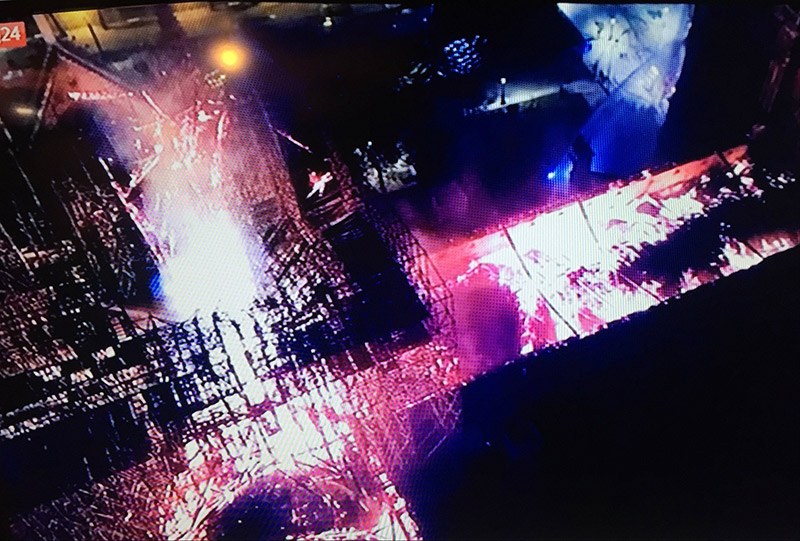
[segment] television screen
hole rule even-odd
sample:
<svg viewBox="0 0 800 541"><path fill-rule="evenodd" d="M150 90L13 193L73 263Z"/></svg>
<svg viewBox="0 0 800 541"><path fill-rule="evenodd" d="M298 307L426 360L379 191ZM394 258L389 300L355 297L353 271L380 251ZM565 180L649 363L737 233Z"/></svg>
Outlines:
<svg viewBox="0 0 800 541"><path fill-rule="evenodd" d="M787 6L632 4L182 2L135 5L113 0L25 2L0 3L0 525L0 537L19 539L425 539L798 537L800 403L798 399L800 235L800 10Z"/></svg>

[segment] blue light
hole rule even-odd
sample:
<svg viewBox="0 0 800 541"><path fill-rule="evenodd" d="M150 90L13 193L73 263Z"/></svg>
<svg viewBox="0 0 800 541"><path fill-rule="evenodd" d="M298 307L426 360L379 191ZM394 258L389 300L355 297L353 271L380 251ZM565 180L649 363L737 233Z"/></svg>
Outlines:
<svg viewBox="0 0 800 541"><path fill-rule="evenodd" d="M466 74L470 72L480 65L481 61L480 55L476 48L479 39L478 35L470 42L465 39L458 39L450 43L443 48L451 71L460 74Z"/></svg>
<svg viewBox="0 0 800 541"><path fill-rule="evenodd" d="M547 179L553 181L560 183L569 181L570 179L573 168L573 164L568 154L565 154L555 165L551 171L547 173Z"/></svg>
<svg viewBox="0 0 800 541"><path fill-rule="evenodd" d="M149 281L149 288L151 293L154 298L159 299L163 298L163 291L161 277L157 270L151 277Z"/></svg>

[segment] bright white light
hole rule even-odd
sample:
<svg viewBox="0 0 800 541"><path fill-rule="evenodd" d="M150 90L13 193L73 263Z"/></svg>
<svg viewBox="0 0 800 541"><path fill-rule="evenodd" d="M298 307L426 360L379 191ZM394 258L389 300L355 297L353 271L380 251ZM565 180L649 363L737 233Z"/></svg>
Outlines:
<svg viewBox="0 0 800 541"><path fill-rule="evenodd" d="M739 241L733 240L725 244L723 248L723 255L728 264L720 269L721 273L726 276L738 271L747 269L758 264L761 258L749 248Z"/></svg>
<svg viewBox="0 0 800 541"><path fill-rule="evenodd" d="M616 89L641 67L646 71L654 55L665 60L664 64L659 63L660 72L669 80L677 80L680 74L684 54L682 44L687 37L694 8L690 5L674 5L667 9L659 5L647 4L633 4L617 5L613 7L615 18L610 18L608 14L609 6L567 3L559 3L558 7L572 22L590 44L584 52L583 61L601 80L608 89Z"/></svg>
<svg viewBox="0 0 800 541"><path fill-rule="evenodd" d="M548 173L547 176L548 179L551 180L554 178L555 174L555 173L551 171L551 172Z"/></svg>
<svg viewBox="0 0 800 541"><path fill-rule="evenodd" d="M32 116L36 114L36 110L34 108L27 105L16 105L13 109L16 114L22 116Z"/></svg>
<svg viewBox="0 0 800 541"><path fill-rule="evenodd" d="M187 233L185 241L176 247L176 252L170 256L162 267L162 289L170 310L183 317L189 317L196 312L209 313L217 309L225 311L236 311L247 308L255 298L257 291L251 265L250 251L241 233L227 214L222 211L203 218L198 217L186 226Z"/></svg>
<svg viewBox="0 0 800 541"><path fill-rule="evenodd" d="M326 17L323 23L323 26L327 28L331 27L333 24L332 20L330 17Z"/></svg>
<svg viewBox="0 0 800 541"><path fill-rule="evenodd" d="M480 241L491 249L474 259L466 274L457 279L462 281L470 273L489 268L497 278L498 283L509 288L517 298L521 315L528 330L521 345L521 352L532 351L545 343L552 344L570 337L573 333L559 317L564 318L581 337L596 332L602 325L647 309L659 302L656 292L661 284L654 282L632 288L619 285L614 278L623 263L634 260L645 245L655 245L662 242L689 219L704 211L695 189L669 199L654 216L637 210L642 203L656 204L654 200L626 189L610 189L584 202L582 211L576 202L560 209L508 227L508 233L513 240L516 252L506 240L504 232L494 232ZM681 282L683 290L694 289L706 279L690 271ZM561 316L550 314L553 330L548 332L543 321L550 309L541 304L544 297ZM780 251L784 245L763 244L762 250ZM520 254L525 262L523 266L519 259Z"/></svg>
<svg viewBox="0 0 800 541"><path fill-rule="evenodd" d="M503 77L500 79L500 83L504 85L507 82L505 77Z"/></svg>

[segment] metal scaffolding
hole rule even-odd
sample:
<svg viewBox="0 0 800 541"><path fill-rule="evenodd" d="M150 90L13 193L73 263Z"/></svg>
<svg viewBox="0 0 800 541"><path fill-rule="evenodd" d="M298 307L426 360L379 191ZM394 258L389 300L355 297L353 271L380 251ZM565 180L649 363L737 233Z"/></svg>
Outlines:
<svg viewBox="0 0 800 541"><path fill-rule="evenodd" d="M12 529L21 538L134 539L213 536L237 497L255 497L264 486L288 486L294 517L286 527L298 538L325 534L332 538L370 535L414 538L416 527L390 479L405 463L434 447L458 422L458 402L453 389L455 330L451 313L452 297L420 245L400 220L366 204L331 145L322 149L336 185L323 199L304 206L285 165L286 152L261 102L243 99L234 104L217 100L212 106L226 109L227 134L217 131L217 143L237 148L232 164L212 162L233 183L220 194L260 242L260 292L250 307L237 313L212 312L181 321L130 304L131 287L163 257L128 195L137 179L124 179L104 156L75 152L74 160L47 178L70 228L48 242L36 227L51 231L54 224L20 223L0 237L3 304L0 310L0 383L3 387L0 429L2 451L21 473L53 460L53 441L59 441L59 454L47 486L30 482L16 501ZM70 111L59 97L67 73L102 81L109 93L129 102L118 121L137 122L131 115L145 110L138 123L140 137L168 122L185 129L203 111L189 107L170 117L149 97L133 96L69 55L54 64L42 137L57 128L59 115ZM364 272L352 254L353 242L367 242L382 254L373 271ZM425 439L415 435L414 424L420 415L437 421ZM154 166L131 150L138 182ZM153 263L132 268L132 261Z"/></svg>

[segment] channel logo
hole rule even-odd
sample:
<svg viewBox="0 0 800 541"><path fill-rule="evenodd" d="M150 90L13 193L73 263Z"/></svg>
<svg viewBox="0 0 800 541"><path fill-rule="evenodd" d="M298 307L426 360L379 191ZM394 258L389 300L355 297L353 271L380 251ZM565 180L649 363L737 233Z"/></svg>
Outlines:
<svg viewBox="0 0 800 541"><path fill-rule="evenodd" d="M26 45L26 32L24 23L20 21L16 22L0 23L0 48L11 48L22 47Z"/></svg>

